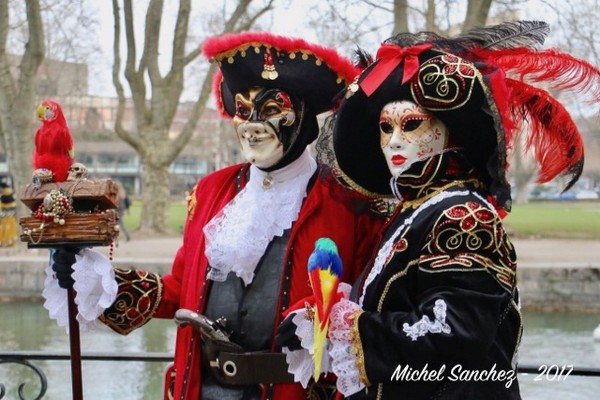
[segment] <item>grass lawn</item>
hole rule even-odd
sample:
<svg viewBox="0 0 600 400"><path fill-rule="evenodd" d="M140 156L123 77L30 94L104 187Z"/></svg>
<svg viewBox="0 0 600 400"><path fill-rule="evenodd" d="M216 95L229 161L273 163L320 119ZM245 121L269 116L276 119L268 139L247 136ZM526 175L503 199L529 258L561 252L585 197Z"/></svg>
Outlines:
<svg viewBox="0 0 600 400"><path fill-rule="evenodd" d="M600 239L600 201L557 201L555 202L533 202L526 204L515 204L511 213L506 217L504 222L509 232L515 235L552 238L573 238Z"/></svg>
<svg viewBox="0 0 600 400"><path fill-rule="evenodd" d="M526 204L515 204L512 211L503 222L511 235L526 236L553 238L573 238L600 239L600 201L557 201L555 202L534 202ZM176 232L182 232L186 214L186 204L182 201L173 201L169 209L169 226ZM125 218L125 224L130 232L134 232L139 225L141 206L140 202L134 202Z"/></svg>
<svg viewBox="0 0 600 400"><path fill-rule="evenodd" d="M173 201L170 206L168 213L168 222L170 227L174 232L181 233L183 229L187 211L186 203L182 201ZM140 222L141 208L141 203L138 201L134 201L128 212L124 215L124 219L127 230L131 233L135 231L138 227Z"/></svg>

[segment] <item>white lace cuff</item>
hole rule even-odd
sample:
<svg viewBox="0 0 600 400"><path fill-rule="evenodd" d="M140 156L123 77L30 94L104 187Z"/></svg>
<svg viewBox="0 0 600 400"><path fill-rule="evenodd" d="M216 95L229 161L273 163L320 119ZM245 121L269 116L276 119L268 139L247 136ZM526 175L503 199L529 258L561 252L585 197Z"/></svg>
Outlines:
<svg viewBox="0 0 600 400"><path fill-rule="evenodd" d="M85 332L95 327L95 321L100 314L114 302L118 289L111 263L101 254L89 249L83 249L76 257L76 261L73 267L73 278L75 282L73 287L76 292L75 302L78 308L77 320L79 324L80 331ZM67 290L60 288L55 278L50 264L46 269L46 277L42 294L45 300L44 306L49 312L50 318L56 320L58 326L63 327L68 334L69 332L68 307Z"/></svg>
<svg viewBox="0 0 600 400"><path fill-rule="evenodd" d="M46 277L42 294L45 301L43 305L49 312L49 317L57 322L58 326L64 328L68 334L69 330L67 290L63 289L59 287L58 280L54 278L53 271L51 267L52 264L49 264L45 271L46 271Z"/></svg>
<svg viewBox="0 0 600 400"><path fill-rule="evenodd" d="M334 305L331 312L330 321L329 337L332 345L330 349L331 364L333 373L337 376L337 380L336 384L338 391L346 397L356 393L365 388L364 384L360 378L360 372L357 366L357 358L353 351L351 336L353 321L351 317L361 310L359 305L353 302L344 299Z"/></svg>
<svg viewBox="0 0 600 400"><path fill-rule="evenodd" d="M313 321L306 318L306 308L303 308L293 314L295 314L291 321L296 325L296 334L300 339L300 343L303 349L292 351L285 347L281 350L286 356L286 361L288 364L288 372L294 376L294 381L300 383L305 389L313 375L315 364L313 359L314 349L314 332ZM326 347L321 362L321 370L324 375L331 372L330 360L328 355L330 344L328 339L325 344Z"/></svg>
<svg viewBox="0 0 600 400"><path fill-rule="evenodd" d="M75 301L78 306L79 313L77 318L82 323L93 323L116 299L118 288L113 268L110 262L105 256L98 252L88 249L83 249L76 257L76 261L73 267L74 288L76 292L76 296Z"/></svg>

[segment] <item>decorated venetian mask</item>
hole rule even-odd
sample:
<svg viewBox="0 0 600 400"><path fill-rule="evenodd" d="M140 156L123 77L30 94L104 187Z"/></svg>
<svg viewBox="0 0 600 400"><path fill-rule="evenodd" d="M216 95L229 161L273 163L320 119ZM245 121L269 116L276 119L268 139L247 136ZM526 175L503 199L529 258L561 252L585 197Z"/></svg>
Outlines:
<svg viewBox="0 0 600 400"><path fill-rule="evenodd" d="M247 161L263 169L269 168L279 162L292 145L297 136L299 123L291 96L281 90L275 89L253 88L246 92L235 94L236 113L233 121L241 147L243 153Z"/></svg>
<svg viewBox="0 0 600 400"><path fill-rule="evenodd" d="M441 151L447 146L448 129L442 122L412 102L406 101L395 101L387 104L381 110L379 123L381 147L389 169L392 176L396 177L416 161L427 157Z"/></svg>

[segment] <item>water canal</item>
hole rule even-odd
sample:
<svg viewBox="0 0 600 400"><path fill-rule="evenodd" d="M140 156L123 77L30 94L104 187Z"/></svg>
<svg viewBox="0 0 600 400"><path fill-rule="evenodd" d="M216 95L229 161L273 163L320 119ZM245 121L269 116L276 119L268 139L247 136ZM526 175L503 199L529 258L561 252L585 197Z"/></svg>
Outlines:
<svg viewBox="0 0 600 400"><path fill-rule="evenodd" d="M593 342L592 331L600 322L600 315L524 312L525 331L522 341L519 359L522 364L545 365L550 371L546 375L522 374L518 376L523 400L586 400L597 399L600 392L600 377L585 377L569 376L564 379L554 378L554 364L559 368L570 366L600 368L600 342ZM133 400L162 399L163 374L167 363L157 362L83 361L83 387L85 400L126 399ZM68 336L49 319L41 303L0 303L0 350L38 350L54 352L68 352L69 347ZM175 339L175 329L172 321L155 320L124 338L101 326L96 330L81 333L82 352L112 352L124 353L147 352L172 352ZM70 365L69 361L34 361L47 375L48 387L44 400L62 400L71 396ZM17 389L20 384L25 383L25 393L32 399L37 393L39 383L31 370L16 364L0 364L0 384L6 385L5 399L18 399Z"/></svg>

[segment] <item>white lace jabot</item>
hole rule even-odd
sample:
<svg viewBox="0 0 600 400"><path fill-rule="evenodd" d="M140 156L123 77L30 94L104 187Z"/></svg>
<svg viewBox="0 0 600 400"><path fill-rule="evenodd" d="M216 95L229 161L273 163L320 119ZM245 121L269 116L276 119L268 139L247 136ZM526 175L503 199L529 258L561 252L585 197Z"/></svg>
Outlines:
<svg viewBox="0 0 600 400"><path fill-rule="evenodd" d="M250 169L250 178L247 184L203 229L206 239L206 254L210 267L208 278L217 281L224 281L229 272L233 271L247 285L252 282L255 268L273 237L282 235L298 217L310 178L317 169L317 165L307 149L299 158L284 168L267 173L252 165Z"/></svg>

